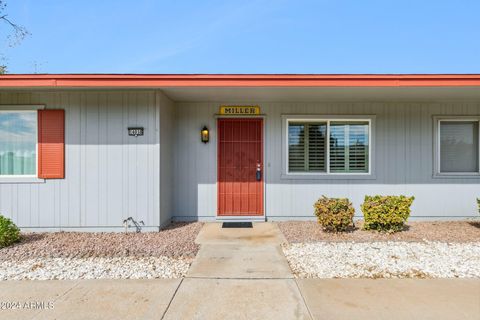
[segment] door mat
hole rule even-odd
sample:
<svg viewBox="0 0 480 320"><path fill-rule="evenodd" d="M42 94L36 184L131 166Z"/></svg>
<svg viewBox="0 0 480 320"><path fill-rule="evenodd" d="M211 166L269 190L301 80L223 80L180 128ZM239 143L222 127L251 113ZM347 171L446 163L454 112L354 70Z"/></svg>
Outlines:
<svg viewBox="0 0 480 320"><path fill-rule="evenodd" d="M222 228L253 228L253 226L252 222L225 222L222 224Z"/></svg>

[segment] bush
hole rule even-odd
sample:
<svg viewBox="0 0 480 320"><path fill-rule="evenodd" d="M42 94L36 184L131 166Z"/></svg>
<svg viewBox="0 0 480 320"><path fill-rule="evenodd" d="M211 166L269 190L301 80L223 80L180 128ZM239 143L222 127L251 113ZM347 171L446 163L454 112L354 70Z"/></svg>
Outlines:
<svg viewBox="0 0 480 320"><path fill-rule="evenodd" d="M10 245L20 240L20 231L18 227L12 222L12 220L7 218L0 215L0 248L2 248Z"/></svg>
<svg viewBox="0 0 480 320"><path fill-rule="evenodd" d="M480 198L477 198L477 203L479 214L480 212Z"/></svg>
<svg viewBox="0 0 480 320"><path fill-rule="evenodd" d="M328 198L323 196L314 204L315 211L315 215L317 216L319 224L321 224L324 230L329 231L346 231L349 227L353 226L354 209L351 202L346 198Z"/></svg>
<svg viewBox="0 0 480 320"><path fill-rule="evenodd" d="M361 209L364 215L364 230L374 230L391 232L395 232L403 230L404 224L407 220L410 214L410 207L415 197L397 196L365 196L364 202L361 206Z"/></svg>

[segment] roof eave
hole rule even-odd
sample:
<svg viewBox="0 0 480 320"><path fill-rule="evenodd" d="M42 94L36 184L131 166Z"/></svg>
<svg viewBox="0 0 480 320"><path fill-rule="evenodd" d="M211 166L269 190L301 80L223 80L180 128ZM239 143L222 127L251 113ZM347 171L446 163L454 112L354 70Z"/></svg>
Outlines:
<svg viewBox="0 0 480 320"><path fill-rule="evenodd" d="M166 87L453 87L480 86L480 74L396 75L335 75L305 74L301 75L295 74L170 74L155 75L151 74L49 74L9 74L0 76L0 88L104 88L157 88Z"/></svg>

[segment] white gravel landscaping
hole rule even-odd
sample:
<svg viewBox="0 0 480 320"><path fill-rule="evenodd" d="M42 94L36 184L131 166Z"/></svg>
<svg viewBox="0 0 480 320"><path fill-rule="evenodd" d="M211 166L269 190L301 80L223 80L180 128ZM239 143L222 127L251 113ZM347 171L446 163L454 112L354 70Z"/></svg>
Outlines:
<svg viewBox="0 0 480 320"><path fill-rule="evenodd" d="M125 233L103 232L63 232L41 233L22 233L20 242L0 249L0 281L5 280L103 279L141 279L164 278L180 278L185 276L200 247L194 241L202 226L202 223L173 223L158 232Z"/></svg>
<svg viewBox="0 0 480 320"><path fill-rule="evenodd" d="M40 258L21 260L8 260L0 262L0 280L63 280L67 279L71 280L78 279L141 279L164 278L179 278L185 276L189 268L190 262L186 259L177 259L166 257L91 257L89 258Z"/></svg>
<svg viewBox="0 0 480 320"><path fill-rule="evenodd" d="M301 278L458 278L480 278L480 242L456 243L432 242L395 242L330 242L296 243L284 245L283 251L296 277Z"/></svg>

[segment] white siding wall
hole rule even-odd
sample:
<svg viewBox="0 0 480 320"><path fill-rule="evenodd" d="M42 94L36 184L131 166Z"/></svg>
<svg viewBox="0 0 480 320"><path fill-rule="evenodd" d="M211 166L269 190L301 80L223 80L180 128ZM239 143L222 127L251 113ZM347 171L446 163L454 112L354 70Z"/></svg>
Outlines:
<svg viewBox="0 0 480 320"><path fill-rule="evenodd" d="M138 220L143 220L148 229L157 229L160 224L159 173L160 162L159 139L159 106L155 101L155 91L132 92L64 91L62 92L0 92L0 105L17 104L44 104L48 109L65 108L66 122L66 178L58 180L47 180L43 183L35 184L10 184L0 183L0 213L12 218L20 227L27 227L51 229L89 228L94 230L121 228L123 219L130 216ZM127 126L144 126L146 135L137 138L128 136Z"/></svg>
<svg viewBox="0 0 480 320"><path fill-rule="evenodd" d="M337 197L349 197L354 203L357 215L361 215L360 205L365 195L382 194L403 194L416 196L412 214L413 218L456 218L477 216L476 197L480 197L480 178L467 179L433 178L433 115L480 115L480 102L424 103L407 103L403 102L371 103L252 103L260 105L265 117L266 212L267 218L283 219L291 217L300 218L312 218L312 204L322 195ZM376 179L304 180L282 178L282 136L282 114L355 115L376 115L375 150L375 167ZM176 109L174 219L191 219L197 216L201 219L215 219L216 213L216 120L214 116L221 104L243 104L238 102L198 103L177 103ZM211 142L206 145L200 142L199 133L202 125L208 125L211 133Z"/></svg>

